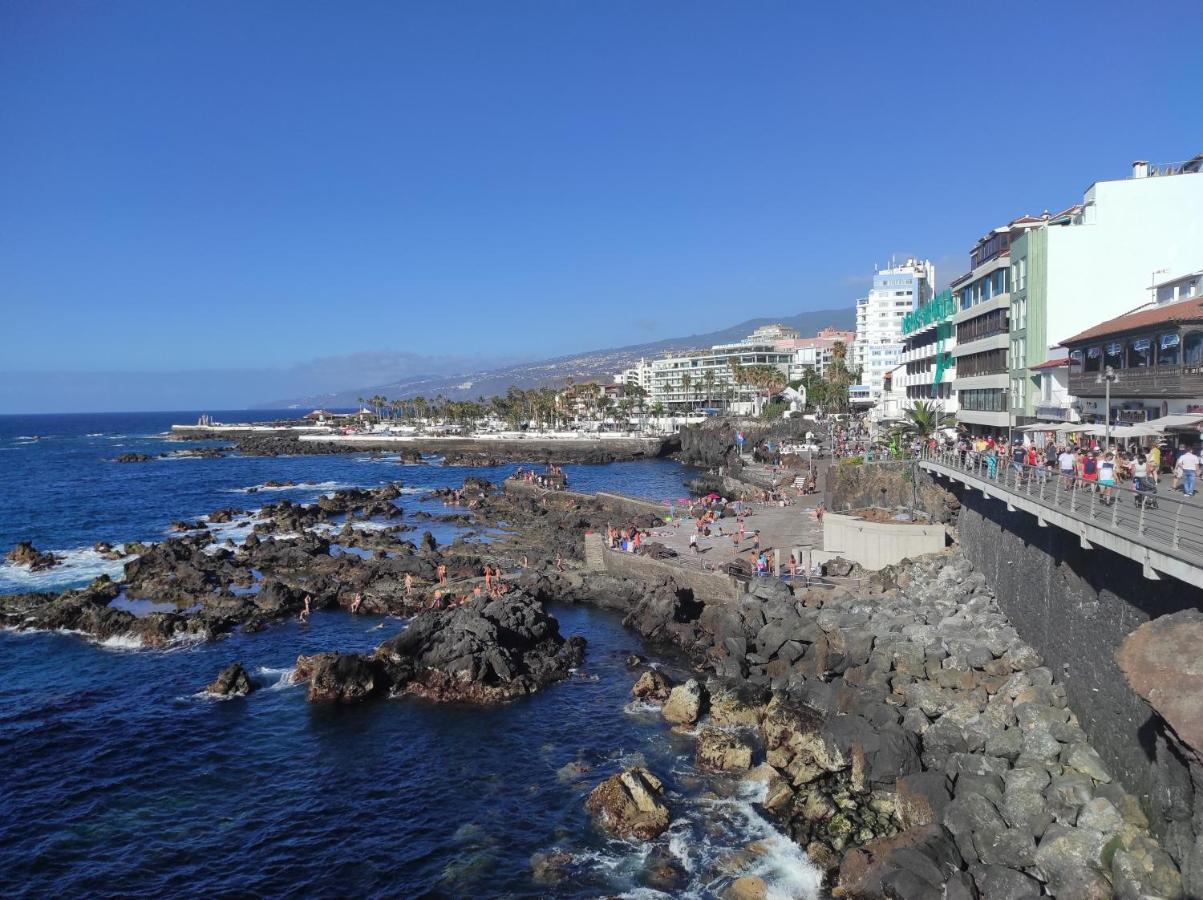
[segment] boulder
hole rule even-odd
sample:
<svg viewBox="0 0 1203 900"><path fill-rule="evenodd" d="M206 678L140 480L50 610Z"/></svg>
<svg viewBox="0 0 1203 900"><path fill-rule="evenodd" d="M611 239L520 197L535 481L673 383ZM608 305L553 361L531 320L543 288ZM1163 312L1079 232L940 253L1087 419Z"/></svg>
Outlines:
<svg viewBox="0 0 1203 900"><path fill-rule="evenodd" d="M848 852L839 868L838 889L843 896L858 898L892 897L901 900L943 897L945 883L949 875L961 867L961 858L947 832L937 824L929 824L904 831L892 837L878 838Z"/></svg>
<svg viewBox="0 0 1203 900"><path fill-rule="evenodd" d="M21 541L12 548L6 555L6 560L16 566L24 567L32 571L42 571L58 565L60 558L51 553L38 551L30 541Z"/></svg>
<svg viewBox="0 0 1203 900"><path fill-rule="evenodd" d="M309 681L307 698L311 703L320 701L346 703L360 701L376 693L384 687L385 681L376 665L368 659L358 655L330 652L307 656L299 656L296 662L294 681Z"/></svg>
<svg viewBox="0 0 1203 900"><path fill-rule="evenodd" d="M897 780L897 799L896 814L899 824L904 830L924 825L940 822L951 799L951 792L946 775L938 772L925 772L905 776Z"/></svg>
<svg viewBox="0 0 1203 900"><path fill-rule="evenodd" d="M1109 883L1103 875L1104 868L1103 855L1106 839L1102 833L1091 829L1070 827L1062 824L1052 824L1046 831L1036 851L1034 862L1037 873L1047 885L1050 893L1056 896L1071 894L1076 897L1091 898L1108 898L1112 896Z"/></svg>
<svg viewBox="0 0 1203 900"><path fill-rule="evenodd" d="M666 720L677 725L694 725L703 713L706 697L704 687L695 679L690 679L684 683L673 687L663 707L662 713Z"/></svg>
<svg viewBox="0 0 1203 900"><path fill-rule="evenodd" d="M206 688L209 693L221 696L244 696L250 693L254 688L249 676L240 662L234 662L220 672L214 682L210 683Z"/></svg>
<svg viewBox="0 0 1203 900"><path fill-rule="evenodd" d="M612 776L597 786L586 799L586 808L605 830L621 837L633 837L645 840L652 840L661 834L669 825L669 811L661 799L664 792L663 783L647 769L636 766Z"/></svg>
<svg viewBox="0 0 1203 900"><path fill-rule="evenodd" d="M1129 635L1116 654L1116 660L1131 687L1167 722L1181 740L1199 753L1203 753L1203 612L1193 608L1157 618L1143 624Z"/></svg>
<svg viewBox="0 0 1203 900"><path fill-rule="evenodd" d="M650 703L663 704L668 698L672 689L671 683L667 677L658 671L654 670L646 670L640 676L633 687L631 693L637 699Z"/></svg>
<svg viewBox="0 0 1203 900"><path fill-rule="evenodd" d="M697 740L696 751L697 762L701 768L720 771L747 770L751 768L752 756L752 746L738 735L718 728L707 727L700 730Z"/></svg>

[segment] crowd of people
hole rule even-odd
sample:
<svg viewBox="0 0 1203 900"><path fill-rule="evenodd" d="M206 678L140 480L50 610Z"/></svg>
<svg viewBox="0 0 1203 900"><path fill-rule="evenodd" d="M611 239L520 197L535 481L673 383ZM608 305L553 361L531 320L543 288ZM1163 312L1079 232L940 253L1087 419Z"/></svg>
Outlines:
<svg viewBox="0 0 1203 900"><path fill-rule="evenodd" d="M965 437L944 445L944 449L955 449L963 465L985 466L987 477L996 478L1005 467L1022 479L1034 478L1042 482L1057 476L1063 490L1086 489L1099 492L1104 503L1114 502L1117 488L1127 488L1140 494L1156 494L1164 478L1172 476L1172 489L1181 491L1185 497L1195 496L1201 460L1192 444L1183 444L1175 452L1165 441L1131 449L1105 446L1095 438L1085 438L1078 442L1047 440L1042 447L1035 442L996 440L991 437ZM939 445L935 439L928 439L926 449L934 451ZM916 453L922 452L924 444L916 444L913 448Z"/></svg>
<svg viewBox="0 0 1203 900"><path fill-rule="evenodd" d="M567 488L568 480L561 466L550 462L544 472L538 472L533 469L518 468L510 478L526 483L553 490L563 490Z"/></svg>

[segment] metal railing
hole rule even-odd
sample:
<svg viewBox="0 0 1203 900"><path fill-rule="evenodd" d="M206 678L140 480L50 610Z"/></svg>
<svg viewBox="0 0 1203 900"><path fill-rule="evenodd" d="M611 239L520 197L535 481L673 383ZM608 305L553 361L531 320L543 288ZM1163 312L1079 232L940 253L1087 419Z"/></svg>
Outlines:
<svg viewBox="0 0 1203 900"><path fill-rule="evenodd" d="M1162 474L1154 492L1136 491L1133 481L1118 481L1110 489L1074 474L1064 474L1059 469L1021 464L971 451L945 450L923 450L918 460L946 469L965 473L991 485L991 490L1009 493L1122 537L1135 543L1203 567L1203 501L1171 494L1172 477ZM1203 478L1196 487L1203 488Z"/></svg>

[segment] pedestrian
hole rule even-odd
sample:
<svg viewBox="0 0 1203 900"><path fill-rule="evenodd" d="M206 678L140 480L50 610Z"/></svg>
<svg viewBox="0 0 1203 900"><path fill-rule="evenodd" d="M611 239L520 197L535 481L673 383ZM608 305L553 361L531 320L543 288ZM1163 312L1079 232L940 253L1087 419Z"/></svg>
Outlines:
<svg viewBox="0 0 1203 900"><path fill-rule="evenodd" d="M696 532L689 535L689 546L693 554L697 555L699 551L698 544L698 536Z"/></svg>
<svg viewBox="0 0 1203 900"><path fill-rule="evenodd" d="M412 573L407 573L404 580L404 589L406 598L412 597L413 591L413 577Z"/></svg>
<svg viewBox="0 0 1203 900"><path fill-rule="evenodd" d="M1148 480L1148 461L1145 455L1138 454L1133 466L1133 489L1138 492L1144 490L1146 480Z"/></svg>
<svg viewBox="0 0 1203 900"><path fill-rule="evenodd" d="M1099 484L1102 494L1102 502L1109 504L1112 502L1112 491L1116 481L1116 464L1112 454L1108 452L1099 463L1098 468Z"/></svg>
<svg viewBox="0 0 1203 900"><path fill-rule="evenodd" d="M1188 497L1193 496L1195 492L1196 480L1200 464L1200 457L1195 453L1192 445L1187 445L1185 451L1178 459L1178 465L1182 472L1183 486L1183 492Z"/></svg>

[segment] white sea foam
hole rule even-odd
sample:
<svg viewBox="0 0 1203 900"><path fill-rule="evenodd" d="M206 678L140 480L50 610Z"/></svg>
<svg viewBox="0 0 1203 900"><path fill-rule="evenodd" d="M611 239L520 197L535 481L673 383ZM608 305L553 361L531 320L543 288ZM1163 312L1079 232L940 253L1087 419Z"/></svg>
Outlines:
<svg viewBox="0 0 1203 900"><path fill-rule="evenodd" d="M91 547L68 550L58 550L50 551L61 560L59 564L51 568L39 571L32 571L28 568L7 562L0 563L0 594L7 591L22 592L59 590L71 585L83 584L105 574L115 578L122 572L124 564L134 557L127 556L117 560L109 560Z"/></svg>
<svg viewBox="0 0 1203 900"><path fill-rule="evenodd" d="M661 713L662 709L662 705L639 700L632 700L623 707L625 713L629 715L644 715L653 714L657 715Z"/></svg>
<svg viewBox="0 0 1203 900"><path fill-rule="evenodd" d="M269 486L265 484L255 485L248 487L227 489L226 493L284 492L288 491L299 492L316 491L320 492L347 488L352 486L336 481L326 481L312 484L276 485Z"/></svg>
<svg viewBox="0 0 1203 900"><path fill-rule="evenodd" d="M104 649L122 651L140 650L144 648L143 640L136 636L125 634L121 634L112 636L98 642L98 646Z"/></svg>
<svg viewBox="0 0 1203 900"><path fill-rule="evenodd" d="M293 686L299 682L294 681L295 667L274 667L260 666L254 670L253 674L267 680L276 679L267 686L266 690L281 690Z"/></svg>

